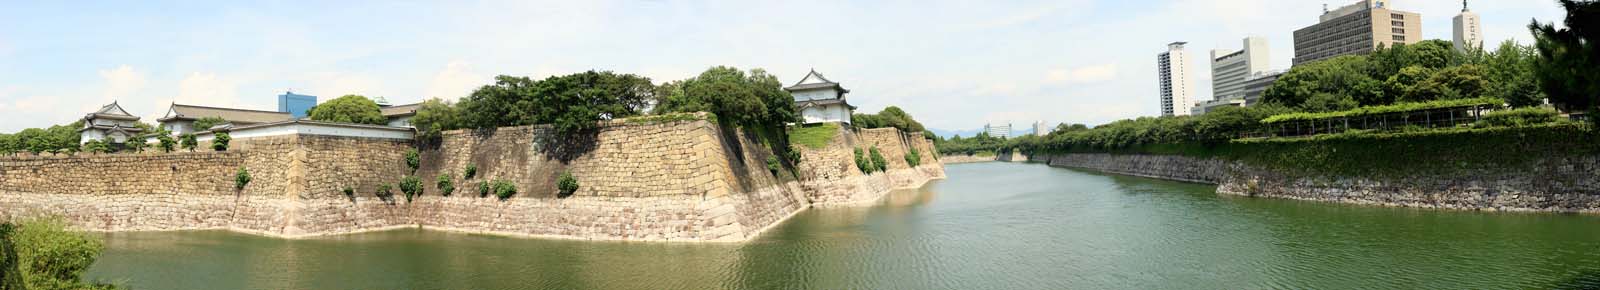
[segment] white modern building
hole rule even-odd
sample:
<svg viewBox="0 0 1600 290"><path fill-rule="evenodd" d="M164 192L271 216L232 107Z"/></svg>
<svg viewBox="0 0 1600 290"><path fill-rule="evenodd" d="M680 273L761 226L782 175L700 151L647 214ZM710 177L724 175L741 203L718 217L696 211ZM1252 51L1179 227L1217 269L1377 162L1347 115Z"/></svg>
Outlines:
<svg viewBox="0 0 1600 290"><path fill-rule="evenodd" d="M1453 44L1456 50L1463 52L1471 51L1469 49L1484 49L1481 29L1479 23L1479 16L1468 9L1466 0L1463 0L1463 8L1462 12L1453 18Z"/></svg>
<svg viewBox="0 0 1600 290"><path fill-rule="evenodd" d="M137 126L139 118L125 111L116 101L106 105L92 113L87 114L82 120L83 127L78 130L80 134L80 144L86 143L92 140L104 140L108 139L114 144L125 143L129 138L135 137L144 130Z"/></svg>
<svg viewBox="0 0 1600 290"><path fill-rule="evenodd" d="M1052 128L1048 127L1045 122L1041 120L1042 121L1036 121L1033 125L1034 131L1034 135L1039 136L1043 136L1047 135L1051 132Z"/></svg>
<svg viewBox="0 0 1600 290"><path fill-rule="evenodd" d="M1161 112L1163 116L1190 115L1190 108L1194 106L1192 81L1189 76L1189 63L1185 49L1186 42L1175 42L1168 45L1168 51L1158 54L1158 77L1160 90Z"/></svg>
<svg viewBox="0 0 1600 290"><path fill-rule="evenodd" d="M1243 48L1238 51L1226 49L1215 49L1211 51L1211 62L1213 89L1213 95L1216 100L1228 99L1244 93L1246 80L1252 75L1264 72L1270 69L1269 46L1267 40L1261 37L1248 37L1243 40Z"/></svg>
<svg viewBox="0 0 1600 290"><path fill-rule="evenodd" d="M985 124L984 131L988 136L993 137L1002 138L1002 139L1011 137L1012 133L1012 127L1009 122L1002 125L989 124Z"/></svg>
<svg viewBox="0 0 1600 290"><path fill-rule="evenodd" d="M796 111L801 115L803 124L830 122L849 123L853 112L856 108L848 103L845 96L849 91L837 83L824 78L822 74L812 70L801 80L794 85L783 89L790 92L795 99Z"/></svg>

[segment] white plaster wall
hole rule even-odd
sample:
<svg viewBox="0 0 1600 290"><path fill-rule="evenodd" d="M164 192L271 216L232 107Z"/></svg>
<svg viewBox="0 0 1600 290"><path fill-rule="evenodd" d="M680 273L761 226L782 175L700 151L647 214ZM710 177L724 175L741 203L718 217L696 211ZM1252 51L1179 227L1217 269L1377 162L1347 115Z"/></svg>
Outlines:
<svg viewBox="0 0 1600 290"><path fill-rule="evenodd" d="M396 118L388 121L387 125L393 127L404 127L411 128L413 127L410 122L412 118L410 115L405 117Z"/></svg>
<svg viewBox="0 0 1600 290"><path fill-rule="evenodd" d="M245 138L288 135L320 135L350 137L378 138L391 139L403 139L408 140L413 138L413 132L408 130L389 130L383 129L350 127L316 124L295 123L273 126L259 127L240 129L229 132L229 136L234 139ZM197 141L207 141L213 139L213 134L197 136Z"/></svg>
<svg viewBox="0 0 1600 290"><path fill-rule="evenodd" d="M836 104L832 105L809 107L802 109L801 113L806 123L839 122L850 122L850 112L841 105Z"/></svg>

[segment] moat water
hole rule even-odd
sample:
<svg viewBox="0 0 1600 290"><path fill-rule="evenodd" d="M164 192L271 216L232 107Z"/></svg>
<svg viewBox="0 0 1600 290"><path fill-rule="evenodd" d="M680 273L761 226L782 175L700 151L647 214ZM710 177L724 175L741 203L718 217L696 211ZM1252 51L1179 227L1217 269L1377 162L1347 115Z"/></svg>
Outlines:
<svg viewBox="0 0 1600 290"><path fill-rule="evenodd" d="M140 289L1106 289L1361 289L1600 288L1600 216L1552 214L1487 213L1371 207L1216 195L1213 186L1098 174L1032 164L978 163L947 166L948 179L933 182L921 189L895 192L876 207L807 210L753 241L741 244L630 243L527 239L416 230L400 230L304 240L281 240L220 231L107 233L107 250L88 273L88 279L114 282Z"/></svg>

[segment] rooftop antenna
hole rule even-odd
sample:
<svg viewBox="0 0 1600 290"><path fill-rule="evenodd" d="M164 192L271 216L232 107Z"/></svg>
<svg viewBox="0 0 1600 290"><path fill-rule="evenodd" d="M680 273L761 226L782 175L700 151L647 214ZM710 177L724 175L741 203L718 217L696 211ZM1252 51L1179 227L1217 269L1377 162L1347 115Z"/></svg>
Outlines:
<svg viewBox="0 0 1600 290"><path fill-rule="evenodd" d="M1323 10L1324 14L1330 13L1329 9L1328 4L1324 3L1323 6Z"/></svg>
<svg viewBox="0 0 1600 290"><path fill-rule="evenodd" d="M1468 6L1468 2L1467 0L1463 0L1463 8L1462 12L1469 12Z"/></svg>

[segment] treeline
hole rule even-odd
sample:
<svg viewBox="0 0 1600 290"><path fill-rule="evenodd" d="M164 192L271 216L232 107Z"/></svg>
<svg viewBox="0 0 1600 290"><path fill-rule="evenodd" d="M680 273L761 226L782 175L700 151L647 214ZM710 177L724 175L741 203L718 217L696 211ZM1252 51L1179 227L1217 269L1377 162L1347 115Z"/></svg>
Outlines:
<svg viewBox="0 0 1600 290"><path fill-rule="evenodd" d="M1242 133L1262 129L1262 120L1275 115L1311 112L1346 112L1373 106L1408 107L1429 107L1427 103L1447 103L1460 100L1484 98L1497 99L1516 109L1490 113L1473 127L1525 126L1557 122L1557 111L1538 107L1546 101L1568 112L1592 111L1600 101L1600 54L1593 46L1600 38L1600 29L1582 29L1600 21L1600 2L1563 0L1567 13L1566 28L1560 29L1536 21L1529 26L1536 41L1532 47L1507 41L1492 51L1457 52L1448 41L1434 40L1380 49L1369 55L1343 56L1298 66L1283 75L1263 95L1263 104L1246 108L1222 108L1200 116L1148 117L1118 121L1085 130L1058 130L1044 137L1023 136L997 143L987 138L955 139L943 142L941 152L985 150L1039 150L1111 152L1149 150L1153 148L1227 143ZM1361 135L1370 132L1356 131L1347 133Z"/></svg>
<svg viewBox="0 0 1600 290"><path fill-rule="evenodd" d="M0 134L0 153L7 154L19 152L31 152L35 153L54 152L78 152L80 136L77 130L83 126L81 120L65 125L56 125L46 128L30 128L22 130L14 134Z"/></svg>
<svg viewBox="0 0 1600 290"><path fill-rule="evenodd" d="M781 129L784 124L797 120L792 96L783 90L777 78L760 69L746 71L718 65L694 77L656 85L648 78L636 75L591 71L536 80L525 77L497 76L495 83L483 86L455 102L435 98L424 101L411 121L422 139L439 138L441 131L473 128L478 129L537 124L550 124L562 133L574 133L594 128L598 121L635 116L647 113L711 112L722 122L737 126L764 129Z"/></svg>

